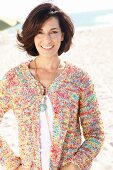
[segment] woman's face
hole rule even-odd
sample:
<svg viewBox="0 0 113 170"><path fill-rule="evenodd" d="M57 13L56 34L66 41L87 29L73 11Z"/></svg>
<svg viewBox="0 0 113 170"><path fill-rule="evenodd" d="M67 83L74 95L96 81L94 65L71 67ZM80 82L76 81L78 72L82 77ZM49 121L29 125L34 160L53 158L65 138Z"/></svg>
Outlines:
<svg viewBox="0 0 113 170"><path fill-rule="evenodd" d="M58 56L58 51L60 47L61 43L61 40L62 42L64 38L64 34L61 31L61 30L58 19L54 17L50 17L49 19L45 21L41 28L38 32L36 36L34 38L34 42L37 50L39 54L39 56L48 57Z"/></svg>

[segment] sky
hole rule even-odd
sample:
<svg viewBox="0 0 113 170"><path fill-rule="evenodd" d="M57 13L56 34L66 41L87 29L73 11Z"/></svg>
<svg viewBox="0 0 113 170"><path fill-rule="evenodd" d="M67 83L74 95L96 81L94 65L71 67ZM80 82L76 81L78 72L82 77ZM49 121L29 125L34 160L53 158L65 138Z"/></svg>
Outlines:
<svg viewBox="0 0 113 170"><path fill-rule="evenodd" d="M37 5L42 2L53 2L66 12L76 12L91 11L107 9L113 9L113 0L50 0L46 1L42 0L0 0L0 18L5 18L16 19L14 18L21 20L21 19L24 20L31 10Z"/></svg>

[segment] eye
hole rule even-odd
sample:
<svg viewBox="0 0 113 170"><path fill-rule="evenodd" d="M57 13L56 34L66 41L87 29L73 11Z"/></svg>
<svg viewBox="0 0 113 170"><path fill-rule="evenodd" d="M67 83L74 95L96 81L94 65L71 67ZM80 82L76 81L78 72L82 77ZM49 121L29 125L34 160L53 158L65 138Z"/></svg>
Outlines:
<svg viewBox="0 0 113 170"><path fill-rule="evenodd" d="M38 31L38 34L43 34L43 32L42 31Z"/></svg>
<svg viewBox="0 0 113 170"><path fill-rule="evenodd" d="M56 34L59 32L57 31L53 31L50 33Z"/></svg>

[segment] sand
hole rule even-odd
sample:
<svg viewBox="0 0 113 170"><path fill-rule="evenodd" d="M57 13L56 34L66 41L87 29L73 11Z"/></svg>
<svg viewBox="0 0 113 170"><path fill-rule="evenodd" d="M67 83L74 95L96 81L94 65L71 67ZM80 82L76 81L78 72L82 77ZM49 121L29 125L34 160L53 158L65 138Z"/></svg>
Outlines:
<svg viewBox="0 0 113 170"><path fill-rule="evenodd" d="M113 131L112 133L113 127L113 121L112 117L113 109L113 56L113 27L97 27L93 29L88 29L78 30L76 29L75 37L73 43L73 45L68 53L64 54L61 58L70 61L83 69L88 72L92 79L94 83L97 96L99 103L100 111L101 111L104 124L105 132L105 140L104 145L101 151L96 158L93 163L92 170L113 170ZM9 35L5 33L0 33L0 79L4 75L6 71L18 64L29 59L26 54L17 49L14 36L13 35ZM8 142L9 144L16 154L19 154L18 148L17 123L12 111L9 111L4 117L0 128L0 132Z"/></svg>

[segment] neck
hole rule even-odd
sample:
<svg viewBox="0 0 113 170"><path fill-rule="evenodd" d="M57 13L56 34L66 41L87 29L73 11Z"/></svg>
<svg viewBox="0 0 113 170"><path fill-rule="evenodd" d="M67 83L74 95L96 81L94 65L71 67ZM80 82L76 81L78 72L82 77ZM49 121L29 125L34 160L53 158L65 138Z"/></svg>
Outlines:
<svg viewBox="0 0 113 170"><path fill-rule="evenodd" d="M53 69L57 69L58 68L60 63L60 59L58 57L50 58L43 58L39 56L37 58L36 56L36 60L35 58L36 62L37 68L42 69L49 70Z"/></svg>

